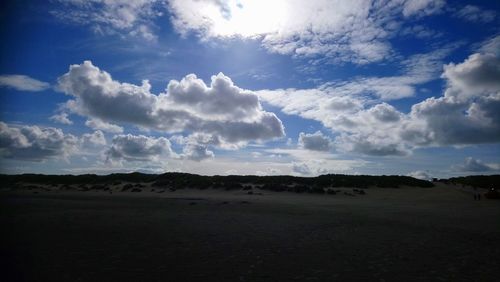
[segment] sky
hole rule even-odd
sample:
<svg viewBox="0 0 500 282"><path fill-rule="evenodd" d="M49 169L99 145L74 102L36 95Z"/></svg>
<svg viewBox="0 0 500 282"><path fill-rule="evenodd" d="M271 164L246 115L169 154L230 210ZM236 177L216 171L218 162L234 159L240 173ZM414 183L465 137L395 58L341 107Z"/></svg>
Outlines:
<svg viewBox="0 0 500 282"><path fill-rule="evenodd" d="M135 0L71 0L25 1L2 1L0 14L0 173L97 174L138 171L148 173L183 172L211 175L284 175L313 176L331 173L342 174L407 175L423 179L500 173L500 1L390 0Z"/></svg>

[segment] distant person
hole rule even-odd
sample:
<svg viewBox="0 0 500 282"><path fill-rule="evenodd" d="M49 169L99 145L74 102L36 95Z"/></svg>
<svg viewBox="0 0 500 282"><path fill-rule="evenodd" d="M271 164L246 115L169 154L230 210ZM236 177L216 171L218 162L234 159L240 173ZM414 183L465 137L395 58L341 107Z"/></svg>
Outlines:
<svg viewBox="0 0 500 282"><path fill-rule="evenodd" d="M474 200L480 200L481 195L480 194L477 188L478 187L474 187Z"/></svg>

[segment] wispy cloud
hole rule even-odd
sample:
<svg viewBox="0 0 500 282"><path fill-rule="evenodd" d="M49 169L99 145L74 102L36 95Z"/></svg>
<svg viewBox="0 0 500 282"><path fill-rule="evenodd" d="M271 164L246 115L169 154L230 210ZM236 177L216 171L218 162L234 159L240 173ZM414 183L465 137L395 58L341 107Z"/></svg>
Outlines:
<svg viewBox="0 0 500 282"><path fill-rule="evenodd" d="M470 22L474 22L487 23L494 21L496 17L497 16L495 11L491 10L484 9L480 7L473 5L467 5L462 8L456 11L454 15L457 17Z"/></svg>
<svg viewBox="0 0 500 282"><path fill-rule="evenodd" d="M0 87L6 87L15 89L19 91L28 91L33 92L42 91L50 88L50 84L42 81L37 80L25 75L0 75Z"/></svg>
<svg viewBox="0 0 500 282"><path fill-rule="evenodd" d="M213 38L247 37L260 39L264 47L270 52L308 58L324 58L326 62L364 64L381 61L392 56L393 51L388 39L402 26L397 23L412 18L426 16L440 12L445 5L445 1L412 0L402 1L280 1L215 1L173 0L169 3L173 25L179 33L186 35L193 32L206 41Z"/></svg>
<svg viewBox="0 0 500 282"><path fill-rule="evenodd" d="M158 17L163 15L165 11L165 1L161 0L137 0L133 1L113 0L95 0L91 1L75 0L70 1L58 0L62 5L50 12L62 21L90 27L96 34L105 34L118 35L124 37L134 37L141 38L147 41L157 41L157 36L154 31L155 27L153 20Z"/></svg>

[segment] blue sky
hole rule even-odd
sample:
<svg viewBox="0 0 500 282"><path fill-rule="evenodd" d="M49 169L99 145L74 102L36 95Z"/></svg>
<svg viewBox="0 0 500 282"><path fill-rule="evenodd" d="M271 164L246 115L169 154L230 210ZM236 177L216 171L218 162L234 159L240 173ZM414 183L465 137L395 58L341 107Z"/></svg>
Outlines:
<svg viewBox="0 0 500 282"><path fill-rule="evenodd" d="M267 175L286 174L312 176L326 173L410 175L421 178L500 173L500 5L494 1L395 0L369 1L283 1L105 0L53 0L49 1L7 1L1 9L0 114L0 172L5 173L42 173L69 174L141 171L155 173L179 171L203 174L250 174Z"/></svg>

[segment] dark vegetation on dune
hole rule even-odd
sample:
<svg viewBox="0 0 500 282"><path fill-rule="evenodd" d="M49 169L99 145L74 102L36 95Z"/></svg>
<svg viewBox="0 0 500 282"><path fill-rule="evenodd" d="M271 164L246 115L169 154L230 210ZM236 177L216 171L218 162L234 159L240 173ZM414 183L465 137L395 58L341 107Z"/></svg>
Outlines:
<svg viewBox="0 0 500 282"><path fill-rule="evenodd" d="M500 175L476 175L474 176L456 177L448 179L440 179L439 182L448 183L446 184L464 185L481 188L495 188L500 189Z"/></svg>
<svg viewBox="0 0 500 282"><path fill-rule="evenodd" d="M131 191L142 183L151 183L152 187L175 189L191 188L204 189L209 188L231 190L251 190L253 184L264 190L317 193L334 193L324 188L346 187L367 188L371 187L392 188L398 188L403 186L424 187L433 187L431 182L406 176L380 176L331 174L312 177L278 176L241 176L237 175L223 176L206 176L184 173L146 174L136 172L127 174L96 175L92 174L80 175L49 175L33 174L11 175L0 175L0 182L5 186L15 187L17 183L27 183L53 185L92 185L97 188L125 182L137 184L127 184L123 187L123 191Z"/></svg>

